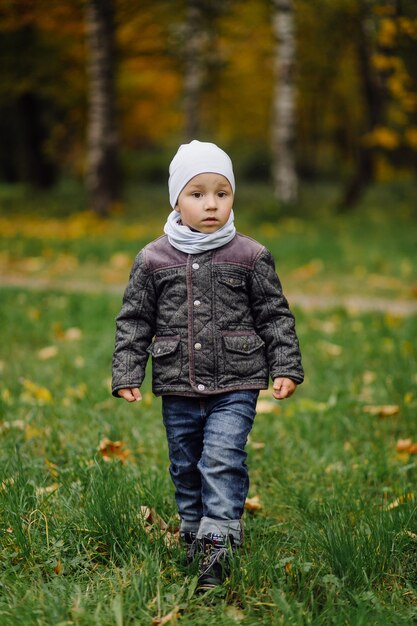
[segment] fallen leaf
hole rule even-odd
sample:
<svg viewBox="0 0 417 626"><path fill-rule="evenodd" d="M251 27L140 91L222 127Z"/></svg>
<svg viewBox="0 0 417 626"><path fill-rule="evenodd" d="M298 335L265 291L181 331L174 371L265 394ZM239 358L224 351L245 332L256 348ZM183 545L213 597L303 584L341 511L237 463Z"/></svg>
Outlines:
<svg viewBox="0 0 417 626"><path fill-rule="evenodd" d="M156 531L158 537L162 536L160 531L164 531L162 537L165 544L168 547L178 544L180 540L179 529L178 527L169 527L160 515L157 514L155 510L145 506L140 506L139 516L142 521L145 531L150 535Z"/></svg>
<svg viewBox="0 0 417 626"><path fill-rule="evenodd" d="M79 340L82 336L82 332L79 328L73 327L68 329L67 329L64 334L64 339L68 341L72 341Z"/></svg>
<svg viewBox="0 0 417 626"><path fill-rule="evenodd" d="M408 536L413 539L417 539L417 534L407 530L406 530L402 532Z"/></svg>
<svg viewBox="0 0 417 626"><path fill-rule="evenodd" d="M78 356L74 359L74 363L75 367L79 368L83 368L85 365L85 360L82 356Z"/></svg>
<svg viewBox="0 0 417 626"><path fill-rule="evenodd" d="M408 438L404 439L399 439L397 442L397 452L401 452L406 451L409 449L412 444L412 440L411 438Z"/></svg>
<svg viewBox="0 0 417 626"><path fill-rule="evenodd" d="M342 461L338 461L328 465L325 469L325 473L329 474L332 473L340 473L344 471L345 467L345 466Z"/></svg>
<svg viewBox="0 0 417 626"><path fill-rule="evenodd" d="M227 608L225 612L228 617L238 622L242 621L245 619L245 615L241 609L233 605L232 605L228 607Z"/></svg>
<svg viewBox="0 0 417 626"><path fill-rule="evenodd" d="M57 356L58 352L58 348L55 346L48 346L38 351L38 358L41 360L47 360Z"/></svg>
<svg viewBox="0 0 417 626"><path fill-rule="evenodd" d="M3 422L0 426L0 433L1 433L10 429L14 428L18 430L24 431L25 430L27 425L25 421L20 419L11 422L7 421Z"/></svg>
<svg viewBox="0 0 417 626"><path fill-rule="evenodd" d="M265 414L270 413L274 411L277 405L273 402L272 401L264 400L260 399L257 403L256 408L257 413L261 413Z"/></svg>
<svg viewBox="0 0 417 626"><path fill-rule="evenodd" d="M260 442L250 441L250 446L255 450L257 450L264 449L266 444L262 442Z"/></svg>
<svg viewBox="0 0 417 626"><path fill-rule="evenodd" d="M291 273L292 278L299 280L303 280L311 278L317 275L323 270L324 266L323 261L319 259L313 259L308 263L295 269Z"/></svg>
<svg viewBox="0 0 417 626"><path fill-rule="evenodd" d="M259 496L255 496L251 498L246 498L245 504L244 507L245 509L253 512L256 511L260 510L262 507Z"/></svg>
<svg viewBox="0 0 417 626"><path fill-rule="evenodd" d="M27 401L36 400L42 404L52 402L52 395L50 391L46 388L39 385L25 378L21 378L20 381L24 388L25 392L22 397Z"/></svg>
<svg viewBox="0 0 417 626"><path fill-rule="evenodd" d="M54 463L50 461L47 459L45 459L45 464L49 470L50 473L53 478L57 478L58 476L58 466Z"/></svg>
<svg viewBox="0 0 417 626"><path fill-rule="evenodd" d="M389 504L386 508L387 511L392 510L396 508L402 504L409 501L413 501L415 498L415 494L411 492L398 497L398 498Z"/></svg>
<svg viewBox="0 0 417 626"><path fill-rule="evenodd" d="M132 263L132 257L127 254L122 252L114 253L110 258L110 264L113 268L118 269L129 269Z"/></svg>
<svg viewBox="0 0 417 626"><path fill-rule="evenodd" d="M62 569L62 565L60 560L59 559L56 565L53 569L54 573L58 575L61 573Z"/></svg>
<svg viewBox="0 0 417 626"><path fill-rule="evenodd" d="M177 606L169 613L162 617L157 617L152 619L151 626L162 626L173 620L176 622L178 617L179 617L180 611L180 610L179 606Z"/></svg>
<svg viewBox="0 0 417 626"><path fill-rule="evenodd" d="M41 495L53 493L55 491L59 488L59 484L55 482L55 483L52 484L45 487L40 487L36 488L36 495Z"/></svg>
<svg viewBox="0 0 417 626"><path fill-rule="evenodd" d="M340 346L326 341L322 341L317 345L325 352L330 356L339 356L342 354L343 350L344 349Z"/></svg>
<svg viewBox="0 0 417 626"><path fill-rule="evenodd" d="M380 406L368 405L363 407L363 411L368 414L377 416L382 417L390 417L395 415L400 412L400 407L397 405L382 405Z"/></svg>
<svg viewBox="0 0 417 626"><path fill-rule="evenodd" d="M27 424L25 428L25 439L26 441L30 441L32 439L45 436L49 431L50 433L50 429L41 429L31 425L32 424Z"/></svg>
<svg viewBox="0 0 417 626"><path fill-rule="evenodd" d="M124 463L129 459L130 455L130 450L124 448L125 444L121 441L112 441L105 436L99 443L98 449L101 453L102 457L104 461L108 462L112 460L117 459Z"/></svg>
<svg viewBox="0 0 417 626"><path fill-rule="evenodd" d="M405 452L409 454L417 454L417 443L413 442L411 438L407 438L405 439L399 439L397 442L397 446L396 448L398 453Z"/></svg>
<svg viewBox="0 0 417 626"><path fill-rule="evenodd" d="M365 385L369 385L376 381L376 377L377 377L375 372L371 371L365 371L363 374L363 382Z"/></svg>
<svg viewBox="0 0 417 626"><path fill-rule="evenodd" d="M140 516L144 524L144 525L157 526L160 530L165 530L169 527L164 520L157 514L155 510L149 507L145 506L140 506Z"/></svg>

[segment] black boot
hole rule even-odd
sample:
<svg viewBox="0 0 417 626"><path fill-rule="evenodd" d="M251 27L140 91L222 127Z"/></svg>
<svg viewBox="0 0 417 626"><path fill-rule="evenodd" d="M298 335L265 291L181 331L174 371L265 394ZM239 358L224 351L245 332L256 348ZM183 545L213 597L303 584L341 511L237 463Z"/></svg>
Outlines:
<svg viewBox="0 0 417 626"><path fill-rule="evenodd" d="M191 565L194 561L196 557L200 552L200 540L197 539L197 533L190 531L183 531L179 533L182 541L186 548L186 557L187 565Z"/></svg>
<svg viewBox="0 0 417 626"><path fill-rule="evenodd" d="M226 537L223 535L211 533L202 537L201 542L201 549L203 557L200 564L200 574L197 587L198 591L205 591L213 588L223 583L229 572L230 566L230 556L235 547L233 537Z"/></svg>

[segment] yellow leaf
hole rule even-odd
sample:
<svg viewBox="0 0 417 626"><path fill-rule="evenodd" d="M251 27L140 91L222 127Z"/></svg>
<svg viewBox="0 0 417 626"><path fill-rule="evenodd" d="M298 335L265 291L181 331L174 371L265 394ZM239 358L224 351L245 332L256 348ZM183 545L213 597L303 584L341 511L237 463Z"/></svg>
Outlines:
<svg viewBox="0 0 417 626"><path fill-rule="evenodd" d="M162 626L167 623L172 621L174 623L176 622L178 618L180 613L180 609L179 606L175 606L174 609L164 616L162 617L154 617L151 623L151 626Z"/></svg>
<svg viewBox="0 0 417 626"><path fill-rule="evenodd" d="M21 382L26 392L26 396L25 399L34 399L42 403L48 403L52 401L52 397L51 393L47 388L40 386L33 382L27 379L22 378Z"/></svg>
<svg viewBox="0 0 417 626"><path fill-rule="evenodd" d="M36 495L40 495L49 494L54 492L59 488L59 484L55 482L55 483L45 487L40 487L36 488Z"/></svg>
<svg viewBox="0 0 417 626"><path fill-rule="evenodd" d="M339 356L342 354L343 350L344 349L340 346L326 341L322 341L317 345L325 352L330 356Z"/></svg>
<svg viewBox="0 0 417 626"><path fill-rule="evenodd" d="M398 498L388 505L387 504L386 510L392 510L396 508L402 504L409 501L413 501L415 498L415 494L411 492L412 493L407 493L402 496L398 497Z"/></svg>
<svg viewBox="0 0 417 626"><path fill-rule="evenodd" d="M130 455L130 450L124 448L125 444L121 441L112 441L105 436L100 442L98 448L101 454L104 461L109 461L117 459L124 463L129 459Z"/></svg>
<svg viewBox="0 0 417 626"><path fill-rule="evenodd" d="M417 443L413 442L411 438L408 438L404 439L399 439L397 442L397 452L402 453L400 452L405 452L409 454L417 454Z"/></svg>
<svg viewBox="0 0 417 626"><path fill-rule="evenodd" d="M376 381L376 373L372 371L365 371L363 374L363 382L365 385L369 385Z"/></svg>
<svg viewBox="0 0 417 626"><path fill-rule="evenodd" d="M230 605L226 610L225 612L228 617L238 622L242 621L245 619L245 615L242 610L237 607L233 605Z"/></svg>
<svg viewBox="0 0 417 626"><path fill-rule="evenodd" d="M318 274L323 270L324 266L323 261L319 259L313 259L308 263L304 265L297 268L291 272L291 276L293 279L300 280L310 279Z"/></svg>
<svg viewBox="0 0 417 626"><path fill-rule="evenodd" d="M274 411L277 405L272 401L264 400L260 399L257 403L256 408L257 413L261 413L265 414L270 413Z"/></svg>
<svg viewBox="0 0 417 626"><path fill-rule="evenodd" d="M132 258L128 254L121 252L113 254L110 258L110 266L116 269L129 269L132 263Z"/></svg>
<svg viewBox="0 0 417 626"><path fill-rule="evenodd" d="M58 476L58 470L57 472L58 466L54 463L52 462L47 459L45 459L45 464L49 470L50 473L53 478L57 478Z"/></svg>
<svg viewBox="0 0 417 626"><path fill-rule="evenodd" d="M55 346L48 346L38 351L38 358L41 360L47 360L54 357L58 354L58 348Z"/></svg>
<svg viewBox="0 0 417 626"><path fill-rule="evenodd" d="M384 405L380 406L368 405L363 407L363 411L368 414L378 416L382 418L385 417L390 417L396 415L400 412L400 407L397 405Z"/></svg>
<svg viewBox="0 0 417 626"><path fill-rule="evenodd" d="M23 420L18 419L20 420L15 420L11 422L7 421L3 422L0 426L0 433L6 431L10 429L15 428L18 430L24 431L26 428L26 422Z"/></svg>
<svg viewBox="0 0 417 626"><path fill-rule="evenodd" d="M390 129L385 127L378 127L371 132L366 134L363 138L364 145L371 147L379 147L383 148L387 150L393 150L397 148L400 144L398 133L397 133Z"/></svg>
<svg viewBox="0 0 417 626"><path fill-rule="evenodd" d="M9 389L8 388L4 388L1 393L1 397L4 403L9 404L11 400L11 393Z"/></svg>
<svg viewBox="0 0 417 626"><path fill-rule="evenodd" d="M266 448L265 447L265 443L261 442L250 441L250 445L254 450L258 450Z"/></svg>
<svg viewBox="0 0 417 626"><path fill-rule="evenodd" d="M79 340L82 336L82 332L79 328L73 327L68 329L67 329L64 334L64 339L68 341L72 341Z"/></svg>
<svg viewBox="0 0 417 626"><path fill-rule="evenodd" d="M417 534L407 530L403 531L405 535L406 535L413 539L417 539Z"/></svg>
<svg viewBox="0 0 417 626"><path fill-rule="evenodd" d="M261 505L259 496L255 496L251 498L246 498L244 508L249 511L253 512L262 509L262 505Z"/></svg>
<svg viewBox="0 0 417 626"><path fill-rule="evenodd" d="M410 128L406 129L404 134L406 143L414 150L417 150L417 127L408 127Z"/></svg>
<svg viewBox="0 0 417 626"><path fill-rule="evenodd" d="M45 434L45 430L40 429L31 425L32 424L26 424L25 429L25 441L29 441L34 438L44 436Z"/></svg>

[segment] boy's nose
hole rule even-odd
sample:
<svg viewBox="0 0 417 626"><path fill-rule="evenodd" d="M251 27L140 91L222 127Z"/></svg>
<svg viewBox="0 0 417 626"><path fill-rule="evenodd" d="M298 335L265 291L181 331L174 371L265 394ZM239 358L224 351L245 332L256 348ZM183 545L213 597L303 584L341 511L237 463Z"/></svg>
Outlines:
<svg viewBox="0 0 417 626"><path fill-rule="evenodd" d="M208 209L217 209L217 205L216 198L215 194L207 194L205 204L205 208Z"/></svg>

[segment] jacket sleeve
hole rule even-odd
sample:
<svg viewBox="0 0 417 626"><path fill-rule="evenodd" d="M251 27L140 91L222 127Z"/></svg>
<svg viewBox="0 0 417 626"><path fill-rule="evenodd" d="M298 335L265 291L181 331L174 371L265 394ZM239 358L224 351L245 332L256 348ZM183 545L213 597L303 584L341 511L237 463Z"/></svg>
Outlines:
<svg viewBox="0 0 417 626"><path fill-rule="evenodd" d="M283 293L280 281L276 273L274 260L272 254L265 248L257 258L252 275L251 286L251 295L252 311L254 318L256 331L265 343L267 361L272 379L279 377L288 377L298 384L303 383L304 377L298 339L296 334L294 317L289 308L288 303Z"/></svg>
<svg viewBox="0 0 417 626"><path fill-rule="evenodd" d="M132 268L129 281L124 294L122 308L116 319L116 326L115 349L113 355L112 378L112 393L115 397L119 397L117 393L118 389L140 387L144 379L146 366L149 355L147 349L150 344L155 333L156 305L156 300L152 275L146 268L143 251L141 251L136 258Z"/></svg>

